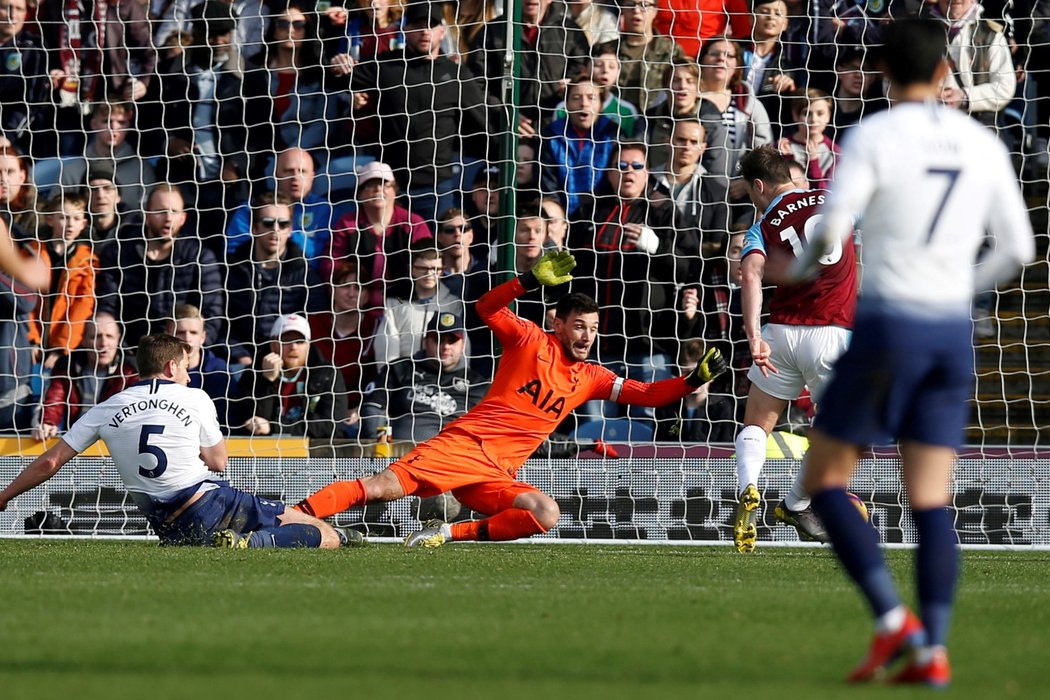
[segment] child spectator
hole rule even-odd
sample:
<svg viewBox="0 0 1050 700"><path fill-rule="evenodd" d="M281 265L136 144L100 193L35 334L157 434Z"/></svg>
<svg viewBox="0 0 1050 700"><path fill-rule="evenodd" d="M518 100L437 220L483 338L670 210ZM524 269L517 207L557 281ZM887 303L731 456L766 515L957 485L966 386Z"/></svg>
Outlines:
<svg viewBox="0 0 1050 700"><path fill-rule="evenodd" d="M45 245L52 265L51 288L45 292L43 317L45 324L43 347L44 352L43 369L52 370L58 362L81 344L86 323L95 311L95 278L99 263L90 243L83 236L87 228L87 197L81 190L69 194L53 196L45 205L48 236Z"/></svg>
<svg viewBox="0 0 1050 700"><path fill-rule="evenodd" d="M599 113L620 126L620 138L629 138L634 136L638 127L639 115L638 108L632 103L620 97L618 85L621 69L617 42L614 41L596 45L591 51L589 78L598 89L602 107ZM562 101L556 109L555 120L567 117L566 102Z"/></svg>
<svg viewBox="0 0 1050 700"><path fill-rule="evenodd" d="M797 127L793 134L780 139L778 148L782 154L795 160L804 168L811 188L827 188L834 173L840 149L825 133L832 119L833 101L830 95L821 90L810 88L800 93L793 104L792 115Z"/></svg>

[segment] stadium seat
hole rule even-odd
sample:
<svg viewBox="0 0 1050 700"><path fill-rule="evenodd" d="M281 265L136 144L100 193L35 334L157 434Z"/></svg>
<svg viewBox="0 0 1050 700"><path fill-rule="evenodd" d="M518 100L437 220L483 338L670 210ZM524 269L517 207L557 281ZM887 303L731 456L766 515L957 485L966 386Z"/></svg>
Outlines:
<svg viewBox="0 0 1050 700"><path fill-rule="evenodd" d="M609 442L645 442L652 441L654 437L654 428L647 423L640 420L622 418L620 419L594 420L581 423L571 436L576 439L594 440L599 439Z"/></svg>

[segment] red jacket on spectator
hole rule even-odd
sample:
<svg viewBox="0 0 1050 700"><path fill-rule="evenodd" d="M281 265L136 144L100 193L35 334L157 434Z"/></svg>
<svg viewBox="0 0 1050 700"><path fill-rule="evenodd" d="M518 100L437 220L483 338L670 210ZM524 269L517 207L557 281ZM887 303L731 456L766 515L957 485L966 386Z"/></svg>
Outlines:
<svg viewBox="0 0 1050 700"><path fill-rule="evenodd" d="M42 423L58 426L62 425L64 420L67 428L76 421L88 406L82 404L81 389L84 375L90 373L90 366L95 354L92 349L75 351L56 365L44 396ZM123 390L138 380L137 370L128 362L118 359L110 369L109 377L104 380L96 402L100 403Z"/></svg>
<svg viewBox="0 0 1050 700"><path fill-rule="evenodd" d="M752 24L750 3L746 0L659 0L659 7L654 24L655 31L674 39L688 56L695 60L699 55L703 40L726 33L727 26L732 28L732 37L746 41L750 41Z"/></svg>

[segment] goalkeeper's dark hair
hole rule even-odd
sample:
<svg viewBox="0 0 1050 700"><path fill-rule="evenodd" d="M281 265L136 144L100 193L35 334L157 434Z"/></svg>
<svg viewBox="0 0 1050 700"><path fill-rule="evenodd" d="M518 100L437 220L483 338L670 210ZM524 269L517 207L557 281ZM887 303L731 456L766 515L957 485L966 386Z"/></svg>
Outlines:
<svg viewBox="0 0 1050 700"><path fill-rule="evenodd" d="M191 345L173 336L162 333L158 333L142 337L137 348L136 358L140 376L146 378L161 375L169 362L179 360L191 352Z"/></svg>
<svg viewBox="0 0 1050 700"><path fill-rule="evenodd" d="M571 293L558 300L555 311L555 317L564 321L572 314L598 313L599 307L596 301L588 295L576 292L578 293Z"/></svg>
<svg viewBox="0 0 1050 700"><path fill-rule="evenodd" d="M760 180L773 185L788 183L792 181L791 174L788 162L785 158L777 149L770 145L765 145L754 149L747 153L740 159L739 166L740 173L746 183L750 183L756 180Z"/></svg>
<svg viewBox="0 0 1050 700"><path fill-rule="evenodd" d="M889 79L900 86L906 86L918 83L929 83L933 81L938 67L947 54L947 35L943 23L929 19L903 19L891 23L886 29L884 42L878 53L878 63Z"/></svg>

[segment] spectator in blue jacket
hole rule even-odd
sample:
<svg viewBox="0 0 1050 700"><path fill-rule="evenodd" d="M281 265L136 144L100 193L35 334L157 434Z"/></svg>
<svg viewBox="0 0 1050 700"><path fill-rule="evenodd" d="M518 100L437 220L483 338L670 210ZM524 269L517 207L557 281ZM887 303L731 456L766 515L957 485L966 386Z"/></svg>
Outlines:
<svg viewBox="0 0 1050 700"><path fill-rule="evenodd" d="M553 122L545 132L541 161L541 186L545 192L559 197L570 217L577 211L581 195L593 194L601 182L619 131L619 125L607 117L599 115L602 105L600 90L589 76L579 76L571 81L567 88L565 106L569 116Z"/></svg>
<svg viewBox="0 0 1050 700"><path fill-rule="evenodd" d="M290 148L277 155L274 168L275 192L287 198L292 202L292 223L291 242L303 251L312 269L317 269L329 249L333 219L333 208L328 200L312 193L316 172L316 166L312 154L300 148ZM246 202L233 212L226 233L226 252L231 253L252 238L252 221L250 204Z"/></svg>

